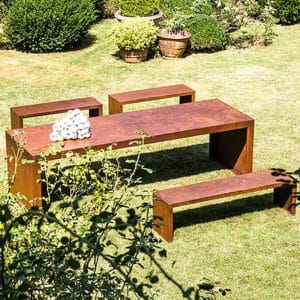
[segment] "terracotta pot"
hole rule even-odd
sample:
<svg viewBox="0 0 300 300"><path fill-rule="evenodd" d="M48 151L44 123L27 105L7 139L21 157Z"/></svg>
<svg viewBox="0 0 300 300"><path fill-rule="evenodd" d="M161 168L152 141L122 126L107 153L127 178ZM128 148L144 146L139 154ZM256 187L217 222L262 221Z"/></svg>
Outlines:
<svg viewBox="0 0 300 300"><path fill-rule="evenodd" d="M157 24L158 26L159 22L163 16L163 14L162 12L158 12L157 14L151 16L143 17L141 17L147 20L152 21L153 21L156 26ZM130 17L121 15L121 10L119 10L115 12L115 17L118 21L122 21L127 20L132 18L134 17Z"/></svg>
<svg viewBox="0 0 300 300"><path fill-rule="evenodd" d="M120 49L120 53L125 62L132 63L136 63L146 61L148 53L149 48L147 48L143 50L130 50Z"/></svg>
<svg viewBox="0 0 300 300"><path fill-rule="evenodd" d="M160 50L163 56L170 57L177 57L177 58L182 56L186 48L191 35L189 32L183 31L180 32L176 34L172 34L166 29L161 29L157 34L159 45Z"/></svg>

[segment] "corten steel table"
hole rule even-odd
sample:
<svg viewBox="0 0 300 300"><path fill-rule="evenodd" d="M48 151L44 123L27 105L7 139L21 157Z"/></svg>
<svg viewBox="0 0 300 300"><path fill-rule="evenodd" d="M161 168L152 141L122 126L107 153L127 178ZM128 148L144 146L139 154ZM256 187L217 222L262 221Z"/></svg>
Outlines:
<svg viewBox="0 0 300 300"><path fill-rule="evenodd" d="M206 134L210 134L209 157L237 174L252 172L253 151L254 119L219 100L214 99L189 103L123 113L105 116L90 118L92 133L91 137L83 140L65 141L64 146L58 154L48 159L54 159L60 158L62 154L68 151L83 153L85 148L98 149L104 149L115 143L114 149L128 147L132 141L142 140L139 132L143 131L151 137L145 139L145 143L152 143ZM50 142L49 138L52 128L52 124L23 128L26 135L23 158L35 161L31 164L19 165L14 184L10 190L14 193L20 192L29 200L35 199L38 206L42 204L39 199L42 195L38 160L41 152L51 145L59 144ZM16 148L16 143L13 136L15 130L7 130L6 135L7 155L11 156ZM8 159L8 172L12 173L15 165L13 159ZM25 205L30 206L29 202L25 200Z"/></svg>

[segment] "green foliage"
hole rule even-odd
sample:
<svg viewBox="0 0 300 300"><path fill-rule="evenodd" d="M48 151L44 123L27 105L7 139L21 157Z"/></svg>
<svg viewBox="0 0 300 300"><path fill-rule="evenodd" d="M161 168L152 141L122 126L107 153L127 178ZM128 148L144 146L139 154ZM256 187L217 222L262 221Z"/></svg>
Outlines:
<svg viewBox="0 0 300 300"><path fill-rule="evenodd" d="M130 17L136 17L141 16L139 17L145 16L149 16L154 14L158 12L160 5L159 0L118 0L118 4L121 11L122 15Z"/></svg>
<svg viewBox="0 0 300 300"><path fill-rule="evenodd" d="M0 2L0 49L9 49L11 48L11 44L6 32L6 19L8 11L8 9L5 3L4 2Z"/></svg>
<svg viewBox="0 0 300 300"><path fill-rule="evenodd" d="M195 13L199 14L210 15L214 13L214 10L210 1L208 0L195 0L193 3L193 9Z"/></svg>
<svg viewBox="0 0 300 300"><path fill-rule="evenodd" d="M17 49L34 52L44 52L59 51L74 47L87 33L87 31L95 18L95 8L91 0L63 0L59 1L53 0L14 0L11 5L8 16L8 34L13 44Z"/></svg>
<svg viewBox="0 0 300 300"><path fill-rule="evenodd" d="M230 34L230 44L238 48L247 48L254 45L264 45L264 46L268 45L272 42L274 35L274 33L271 28L268 24L265 24L259 21L255 21L255 22L248 23L242 26L241 28L234 32Z"/></svg>
<svg viewBox="0 0 300 300"><path fill-rule="evenodd" d="M5 31L5 24L1 24L0 22L0 49L3 49L10 48L10 41Z"/></svg>
<svg viewBox="0 0 300 300"><path fill-rule="evenodd" d="M139 17L137 17L130 20L118 23L117 26L113 32L113 38L115 43L120 49L131 50L142 50L148 47L155 42L156 38L156 29L155 25L151 22Z"/></svg>
<svg viewBox="0 0 300 300"><path fill-rule="evenodd" d="M246 15L250 17L254 17L254 18L260 15L262 11L263 7L257 0L244 0L244 7Z"/></svg>
<svg viewBox="0 0 300 300"><path fill-rule="evenodd" d="M300 19L300 1L298 0L274 0L273 3L273 8L274 6L276 16L281 24L291 24L298 23Z"/></svg>
<svg viewBox="0 0 300 300"><path fill-rule="evenodd" d="M213 51L222 49L226 46L227 40L226 34L223 25L214 18L209 16L201 15L197 15L199 16L194 15L194 16L188 18L186 22L187 30L192 34L191 41L191 45L192 49L197 50Z"/></svg>
<svg viewBox="0 0 300 300"><path fill-rule="evenodd" d="M226 31L226 32L230 32L240 27L242 19L240 14L239 7L235 0L229 0L225 1L213 0L213 6L215 7L216 11L216 15L218 19L223 25Z"/></svg>
<svg viewBox="0 0 300 300"><path fill-rule="evenodd" d="M65 160L57 162L54 166L48 162L47 156L56 154L56 148L51 148L42 154L39 164L44 175L42 181L45 186L44 209L33 208L28 210L19 203L17 198L8 192L7 182L0 181L0 289L0 299L152 299L155 292L155 285L160 279L153 269L152 264L179 288L183 297L189 299L194 295L201 295L203 299L211 299L207 296L214 295L214 287L201 284L196 288L185 289L162 268L155 257L166 257L167 253L153 233L147 192L133 186L141 181L135 178L137 169L149 170L140 165L138 156L136 160L125 162L127 167L122 167L118 158L114 158L107 152L90 150L81 155L70 152L66 153ZM142 276L137 273L147 266L148 272ZM24 148L20 142L20 152Z"/></svg>
<svg viewBox="0 0 300 300"><path fill-rule="evenodd" d="M166 17L168 18L172 17L175 13L177 11L179 11L183 14L188 15L192 13L193 6L194 0L160 0L160 5L161 9Z"/></svg>
<svg viewBox="0 0 300 300"><path fill-rule="evenodd" d="M185 16L180 13L181 12L176 12L173 16L173 17L162 22L162 26L167 29L170 33L176 33L179 31L183 31L185 28Z"/></svg>
<svg viewBox="0 0 300 300"><path fill-rule="evenodd" d="M7 6L2 2L0 2L0 23L4 22L6 18L8 11Z"/></svg>

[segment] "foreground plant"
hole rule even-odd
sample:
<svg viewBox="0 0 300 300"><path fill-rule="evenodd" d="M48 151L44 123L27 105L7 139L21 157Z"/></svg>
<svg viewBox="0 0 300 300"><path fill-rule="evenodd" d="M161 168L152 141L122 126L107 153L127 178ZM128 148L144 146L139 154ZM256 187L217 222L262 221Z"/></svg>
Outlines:
<svg viewBox="0 0 300 300"><path fill-rule="evenodd" d="M185 289L168 274L156 260L156 256L165 257L166 253L152 231L152 220L147 192L138 189L135 185L141 181L135 176L138 169L150 172L139 163L140 153L135 161L126 161L123 168L118 158L113 158L110 152L88 150L84 155L67 152L64 160L53 164L48 163L47 156L55 154L56 148L51 148L41 155L40 162L45 190L44 209L33 208L27 211L19 202L22 195L14 196L7 191L8 182L2 181L2 193L0 197L0 233L1 261L0 279L1 287L0 295L4 299L130 299L134 298L151 299L159 292L154 286L159 280L158 274L162 274L176 286L184 298L208 299L215 296L212 285L202 284L195 288ZM160 272L154 273L154 266ZM224 289L220 293L227 293Z"/></svg>

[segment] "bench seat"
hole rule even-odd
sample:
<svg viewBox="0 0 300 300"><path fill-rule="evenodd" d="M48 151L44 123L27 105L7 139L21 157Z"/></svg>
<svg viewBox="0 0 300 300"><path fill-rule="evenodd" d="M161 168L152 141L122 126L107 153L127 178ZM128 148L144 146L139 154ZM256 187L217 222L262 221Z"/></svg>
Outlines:
<svg viewBox="0 0 300 300"><path fill-rule="evenodd" d="M163 86L161 87L145 89L119 93L109 95L109 114L123 113L123 105L153 100L164 99L174 97L179 97L180 103L186 103L195 101L195 91L189 87L183 84L176 84L178 85Z"/></svg>
<svg viewBox="0 0 300 300"><path fill-rule="evenodd" d="M102 115L102 103L96 99L92 97L86 97L88 98L83 98L66 100L35 104L15 107L10 108L11 114L11 128L14 129L19 128L23 128L23 119L54 114L61 113L77 108L81 110L89 110L89 116L92 117Z"/></svg>
<svg viewBox="0 0 300 300"><path fill-rule="evenodd" d="M153 202L154 228L166 241L171 242L173 239L173 208L210 200L242 194L268 189L274 189L274 203L279 206L287 210L294 215L296 211L296 182L294 178L287 174L271 169L226 178L167 189L154 192L153 197Z"/></svg>

